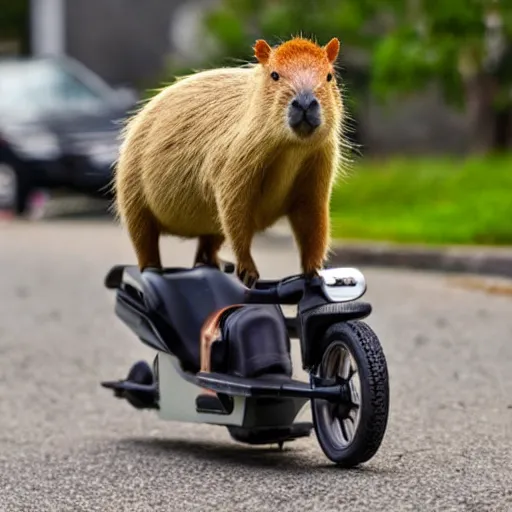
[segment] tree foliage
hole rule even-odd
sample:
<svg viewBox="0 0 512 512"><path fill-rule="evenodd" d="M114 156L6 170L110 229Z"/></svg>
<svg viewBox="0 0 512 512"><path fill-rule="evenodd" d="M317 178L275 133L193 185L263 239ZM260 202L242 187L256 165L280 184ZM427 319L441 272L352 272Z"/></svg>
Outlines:
<svg viewBox="0 0 512 512"><path fill-rule="evenodd" d="M394 92L409 92L420 89L434 81L440 85L446 99L453 104L463 104L465 82L479 75L485 74L494 79L497 87L497 97L505 97L511 84L510 67L510 41L512 26L512 2L508 0L451 0L447 2L436 0L423 0L415 2L402 2L407 7L395 13L393 27L374 49L372 59L372 82L376 93L383 98ZM500 25L494 28L489 26L491 14Z"/></svg>
<svg viewBox="0 0 512 512"><path fill-rule="evenodd" d="M313 36L322 43L337 35L345 48L363 51L367 58L372 90L378 98L385 99L392 95L419 91L432 82L439 84L448 102L464 105L464 82L472 77L484 73L496 80L495 102L503 107L509 103L509 90L512 80L511 46L512 28L512 0L284 0L223 0L207 17L206 26L219 45L220 53L246 60L251 58L250 48L255 38L263 37L275 43L294 35ZM502 28L490 30L485 23L490 13L495 13Z"/></svg>
<svg viewBox="0 0 512 512"><path fill-rule="evenodd" d="M29 22L30 4L29 0L0 0L0 45L4 42L15 42L15 44L19 44L19 48L23 54L29 53L30 39Z"/></svg>
<svg viewBox="0 0 512 512"><path fill-rule="evenodd" d="M314 38L324 44L335 35L342 36L343 42L358 46L366 46L371 38L359 29L364 22L366 12L369 4L368 0L341 2L337 0L267 0L223 0L220 5L209 13L206 19L206 26L220 45L220 52L246 59L254 39L262 37L275 44L296 34Z"/></svg>
<svg viewBox="0 0 512 512"><path fill-rule="evenodd" d="M8 38L18 36L24 32L29 12L29 0L0 0L0 39Z"/></svg>

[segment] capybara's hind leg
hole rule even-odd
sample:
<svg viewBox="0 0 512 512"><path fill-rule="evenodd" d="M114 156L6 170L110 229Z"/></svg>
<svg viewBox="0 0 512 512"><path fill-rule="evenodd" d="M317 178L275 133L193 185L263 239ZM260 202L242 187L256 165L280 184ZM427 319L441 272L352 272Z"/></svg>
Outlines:
<svg viewBox="0 0 512 512"><path fill-rule="evenodd" d="M225 239L223 235L204 235L199 237L198 241L198 245L194 261L194 266L203 265L213 266L219 268L220 268L220 261L218 257L218 253Z"/></svg>
<svg viewBox="0 0 512 512"><path fill-rule="evenodd" d="M155 268L162 268L160 256L159 245L160 230L157 223L152 214L146 209L141 209L136 216L126 219L127 228L137 257L139 269L143 270L150 267Z"/></svg>

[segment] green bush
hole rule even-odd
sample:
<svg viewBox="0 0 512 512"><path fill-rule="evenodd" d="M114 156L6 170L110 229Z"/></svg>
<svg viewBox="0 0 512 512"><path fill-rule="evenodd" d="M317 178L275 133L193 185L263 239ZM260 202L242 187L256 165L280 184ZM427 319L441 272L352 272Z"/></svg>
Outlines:
<svg viewBox="0 0 512 512"><path fill-rule="evenodd" d="M447 244L512 244L512 156L494 156L490 157L418 159L397 158L386 161L362 161L354 166L347 177L339 181L334 190L331 207L334 238L367 239L412 243Z"/></svg>

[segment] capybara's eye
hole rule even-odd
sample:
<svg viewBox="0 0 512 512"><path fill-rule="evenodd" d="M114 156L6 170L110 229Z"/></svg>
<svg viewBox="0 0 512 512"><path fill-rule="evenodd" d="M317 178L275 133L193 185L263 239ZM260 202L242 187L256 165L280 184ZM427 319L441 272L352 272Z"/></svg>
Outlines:
<svg viewBox="0 0 512 512"><path fill-rule="evenodd" d="M328 73L327 77L327 81L331 81L333 78L333 77L332 73Z"/></svg>
<svg viewBox="0 0 512 512"><path fill-rule="evenodd" d="M279 74L277 72L273 71L270 76L271 76L272 79L276 81L279 80Z"/></svg>

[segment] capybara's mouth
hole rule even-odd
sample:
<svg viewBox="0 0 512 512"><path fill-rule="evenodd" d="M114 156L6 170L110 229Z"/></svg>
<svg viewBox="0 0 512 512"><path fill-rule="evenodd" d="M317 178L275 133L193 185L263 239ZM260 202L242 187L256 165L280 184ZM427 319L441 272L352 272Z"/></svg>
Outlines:
<svg viewBox="0 0 512 512"><path fill-rule="evenodd" d="M308 120L305 116L302 120L293 124L290 124L290 126L294 132L298 135L302 137L310 136L316 129L319 125L319 123Z"/></svg>

